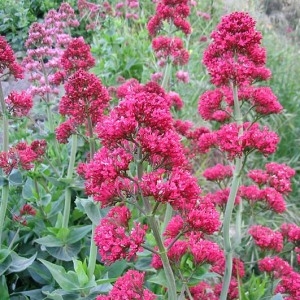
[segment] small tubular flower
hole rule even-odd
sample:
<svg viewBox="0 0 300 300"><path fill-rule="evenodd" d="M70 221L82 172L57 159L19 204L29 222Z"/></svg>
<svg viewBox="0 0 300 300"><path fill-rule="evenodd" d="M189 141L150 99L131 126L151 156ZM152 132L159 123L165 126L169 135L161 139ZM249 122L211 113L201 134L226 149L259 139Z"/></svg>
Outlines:
<svg viewBox="0 0 300 300"><path fill-rule="evenodd" d="M33 101L31 95L28 94L24 91L19 93L15 92L11 92L5 100L7 107L8 112L13 116L18 117L26 116L29 112L33 105Z"/></svg>

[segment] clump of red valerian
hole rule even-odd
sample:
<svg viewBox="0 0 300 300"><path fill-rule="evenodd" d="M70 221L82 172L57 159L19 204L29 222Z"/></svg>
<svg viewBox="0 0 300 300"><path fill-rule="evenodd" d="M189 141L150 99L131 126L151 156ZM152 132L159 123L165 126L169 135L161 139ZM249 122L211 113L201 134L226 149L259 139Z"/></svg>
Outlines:
<svg viewBox="0 0 300 300"><path fill-rule="evenodd" d="M30 28L28 38L25 43L25 47L27 48L27 56L24 58L23 63L25 69L29 75L29 79L32 83L30 90L31 95L34 96L39 95L44 101L49 101L49 95L51 94L58 95L57 83L53 78L53 74L61 70L62 70L61 59L63 53L72 39L71 35L66 31L70 28L79 26L79 22L76 18L74 11L68 3L62 3L58 11L51 9L46 15L43 22L37 23L33 23Z"/></svg>
<svg viewBox="0 0 300 300"><path fill-rule="evenodd" d="M136 253L142 250L141 246L144 241L145 234L148 226L135 223L132 227L130 231L129 226L129 221L131 217L131 214L129 210L126 206L117 206L112 208L106 217L102 219L100 223L95 230L94 241L98 247L102 262L108 265L120 259L134 260L136 256Z"/></svg>
<svg viewBox="0 0 300 300"><path fill-rule="evenodd" d="M11 92L5 100L5 102L7 106L7 110L11 115L16 117L20 117L28 115L29 112L33 105L33 101L31 95L24 91L19 93L17 92Z"/></svg>
<svg viewBox="0 0 300 300"><path fill-rule="evenodd" d="M34 166L33 162L39 162L42 158L45 153L46 149L46 145L47 145L45 140L36 140L29 145L24 142L20 142L14 146L9 148L8 152L0 152L0 168L2 168L5 174L8 175L13 171L11 170L20 168L26 170L31 170Z"/></svg>
<svg viewBox="0 0 300 300"><path fill-rule="evenodd" d="M186 19L190 13L190 9L188 4L188 0L171 1L167 0L162 0L157 3L155 15L151 17L148 23L147 27L150 35L155 37L160 30L163 24L163 21L171 21L176 27L178 29L182 31L186 34L191 34L191 28L190 24Z"/></svg>
<svg viewBox="0 0 300 300"><path fill-rule="evenodd" d="M10 46L7 42L4 37L0 36L0 75L12 75L17 79L19 79L23 77L23 71L22 67L18 64L14 55L14 53Z"/></svg>
<svg viewBox="0 0 300 300"><path fill-rule="evenodd" d="M133 270L128 270L126 274L121 277L116 281L114 286L107 296L103 296L101 295L96 298L96 300L121 300L125 299L148 300L154 300L158 298L151 292L143 287L145 273L140 272Z"/></svg>

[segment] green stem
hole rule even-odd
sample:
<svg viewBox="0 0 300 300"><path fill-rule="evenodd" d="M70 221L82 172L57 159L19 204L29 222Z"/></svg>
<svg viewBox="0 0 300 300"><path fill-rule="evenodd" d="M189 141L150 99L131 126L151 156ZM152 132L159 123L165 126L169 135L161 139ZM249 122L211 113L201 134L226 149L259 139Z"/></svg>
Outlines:
<svg viewBox="0 0 300 300"><path fill-rule="evenodd" d="M230 192L224 216L223 231L224 244L225 256L226 263L225 264L225 271L223 279L222 292L221 290L220 300L226 300L227 298L231 277L233 264L233 249L231 244L230 233L230 226L232 214L236 197L240 183L241 172L243 167L243 156L236 158L233 179L231 185ZM233 91L234 105L234 117L236 121L239 128L239 136L243 135L243 121L241 112L240 105L238 98L238 92L237 85L233 83L232 87ZM237 221L241 223L241 217L242 213L241 208L238 212L241 216L237 216ZM238 226L242 226L239 223ZM241 229L239 228L237 232Z"/></svg>
<svg viewBox="0 0 300 300"><path fill-rule="evenodd" d="M65 191L65 199L63 217L62 224L62 228L68 228L68 223L70 215L71 203L72 189L68 186ZM73 136L72 134L71 149L69 164L66 179L72 179L73 175L74 168L76 155L77 149L77 136L75 133Z"/></svg>
<svg viewBox="0 0 300 300"><path fill-rule="evenodd" d="M5 103L4 98L2 86L0 81L0 100L2 112L3 137L3 151L6 152L8 151L9 138L8 135L9 134L8 129L8 123L7 112ZM0 209L0 250L2 246L2 235L4 228L4 223L7 209L9 192L9 187L8 182L2 186L2 195Z"/></svg>
<svg viewBox="0 0 300 300"><path fill-rule="evenodd" d="M164 78L163 76L162 86L165 90L169 90L169 85L171 84L169 84L171 76L172 68L172 64L171 62L167 62L164 72Z"/></svg>
<svg viewBox="0 0 300 300"><path fill-rule="evenodd" d="M88 276L89 280L91 280L94 274L95 269L96 265L97 253L97 247L93 239L96 226L96 225L92 223L92 233L90 245L90 249L88 261ZM92 159L95 153L95 147L96 149L95 142L93 136L93 128L92 121L90 117L89 116L87 120L89 139L90 155L90 159Z"/></svg>
<svg viewBox="0 0 300 300"><path fill-rule="evenodd" d="M93 239L95 231L96 226L94 225L96 224L92 224L92 232L90 248L89 254L88 265L88 276L89 280L92 280L94 273L96 264L97 254L97 247Z"/></svg>
<svg viewBox="0 0 300 300"><path fill-rule="evenodd" d="M171 267L169 259L167 255L167 251L163 244L162 236L161 236L158 223L155 217L152 213L152 208L149 200L147 197L143 197L142 192L141 195L143 201L144 207L148 221L157 245L159 252L160 257L162 261L164 270L168 285L168 300L173 300L177 299L177 295L175 279L173 271ZM143 173L142 157L142 153L141 148L138 148L137 159L137 174L139 181L142 177Z"/></svg>

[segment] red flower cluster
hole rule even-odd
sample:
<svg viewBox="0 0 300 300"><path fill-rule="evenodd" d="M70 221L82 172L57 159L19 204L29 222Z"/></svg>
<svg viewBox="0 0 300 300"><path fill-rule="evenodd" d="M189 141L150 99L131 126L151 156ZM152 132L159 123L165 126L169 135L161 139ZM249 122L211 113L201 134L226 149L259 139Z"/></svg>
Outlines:
<svg viewBox="0 0 300 300"><path fill-rule="evenodd" d="M155 36L161 28L162 24L164 20L171 21L178 29L182 31L186 34L191 34L191 28L190 24L186 19L190 13L190 9L188 5L188 0L161 0L156 7L156 12L154 16L152 16L147 25L150 36Z"/></svg>
<svg viewBox="0 0 300 300"><path fill-rule="evenodd" d="M147 228L147 225L142 226L138 223L136 223L129 233L129 221L131 217L131 214L129 210L126 206L118 206L112 208L106 217L102 219L100 223L95 230L94 240L96 245L98 246L102 261L108 265L118 260L123 259L131 260L135 258L137 252L142 251L141 245L143 244Z"/></svg>
<svg viewBox="0 0 300 300"><path fill-rule="evenodd" d="M76 71L80 69L83 70L87 70L86 71L91 68L95 65L95 60L92 56L90 50L90 45L86 44L83 38L79 37L80 38L74 38L69 44L67 48L63 53L62 57L61 58L61 63L63 68L68 74L72 74L76 72Z"/></svg>
<svg viewBox="0 0 300 300"><path fill-rule="evenodd" d="M121 277L116 281L114 286L110 292L108 296L98 296L95 300L122 300L126 299L145 300L154 300L158 298L152 293L148 290L143 288L143 285L145 273L141 273L137 271L133 270L129 270L126 274Z"/></svg>
<svg viewBox="0 0 300 300"><path fill-rule="evenodd" d="M156 57L164 62L170 59L174 65L184 65L188 63L189 59L189 54L187 50L183 48L183 42L180 38L176 37L172 37L160 36L158 37L153 39L152 42L152 47L156 55Z"/></svg>
<svg viewBox="0 0 300 300"><path fill-rule="evenodd" d="M6 74L10 74L14 76L16 79L24 77L23 76L23 71L22 67L18 64L14 55L13 51L7 42L4 38L4 37L0 36L0 75Z"/></svg>
<svg viewBox="0 0 300 300"><path fill-rule="evenodd" d="M41 160L45 152L46 148L46 140L37 140L28 145L23 142L19 142L16 146L12 147L6 152L0 152L0 168L2 168L5 174L8 175L12 172L13 169L21 168L25 170L29 170L34 167L33 162Z"/></svg>
<svg viewBox="0 0 300 300"><path fill-rule="evenodd" d="M27 225L27 221L28 217L26 216L34 216L36 215L36 211L34 207L33 207L29 204L24 204L21 209L20 208L19 214L14 214L13 216L13 220L25 226Z"/></svg>
<svg viewBox="0 0 300 300"><path fill-rule="evenodd" d="M256 202L265 202L267 206L276 212L281 213L285 211L285 202L283 196L287 194L291 191L291 178L295 175L295 171L286 165L277 163L269 163L265 165L266 170L257 169L249 171L248 176L251 180L255 182L258 186L254 185L246 186L241 186L239 190L239 195L253 204Z"/></svg>
<svg viewBox="0 0 300 300"><path fill-rule="evenodd" d="M222 18L221 23L217 26L217 30L210 35L214 42L209 45L204 54L203 62L206 66L212 78L212 82L217 86L228 85L233 82L239 85L248 84L252 84L254 80L267 80L270 76L270 71L264 66L266 61L266 54L265 49L260 46L262 36L259 32L255 30L255 21L247 13L241 12L235 12Z"/></svg>
<svg viewBox="0 0 300 300"><path fill-rule="evenodd" d="M251 123L247 122L243 124L244 133L240 136L239 133L239 128L236 123L224 124L218 131L204 133L200 136L198 141L199 149L200 153L207 153L212 146L217 147L223 152L227 153L228 159L232 160L237 157L241 157L243 153L249 153L257 150L265 156L267 156L275 152L279 139L277 134L269 130L265 125L261 130L258 123L254 123L250 125Z"/></svg>
<svg viewBox="0 0 300 300"><path fill-rule="evenodd" d="M84 123L90 117L94 126L99 120L102 116L104 110L107 106L110 99L107 89L103 86L100 80L93 74L91 74L86 71L79 69L68 80L65 85L65 94L62 98L59 104L59 112L63 115L69 116L75 118L77 123Z"/></svg>
<svg viewBox="0 0 300 300"><path fill-rule="evenodd" d="M248 232L253 238L255 242L255 244L264 250L273 250L277 252L278 252L282 251L283 247L283 237L280 231L274 231L267 227L259 225L255 225L250 228Z"/></svg>
<svg viewBox="0 0 300 300"><path fill-rule="evenodd" d="M300 274L294 271L292 267L285 261L279 257L275 256L276 257L266 257L258 262L259 269L264 272L271 273L275 278L280 280L278 284L275 289L275 293L280 293L289 295L285 299L289 300L300 299Z"/></svg>
<svg viewBox="0 0 300 300"><path fill-rule="evenodd" d="M18 117L26 116L29 112L33 105L33 101L31 95L30 95L23 91L19 93L15 92L11 92L5 100L7 107L8 112L13 116Z"/></svg>

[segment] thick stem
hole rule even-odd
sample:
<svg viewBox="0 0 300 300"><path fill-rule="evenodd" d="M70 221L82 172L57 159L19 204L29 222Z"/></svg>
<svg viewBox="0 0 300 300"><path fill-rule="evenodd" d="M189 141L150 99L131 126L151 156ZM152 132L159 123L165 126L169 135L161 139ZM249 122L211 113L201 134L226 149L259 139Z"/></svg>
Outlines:
<svg viewBox="0 0 300 300"><path fill-rule="evenodd" d="M5 103L4 98L2 86L0 81L0 100L2 112L2 116L3 136L3 151L6 152L8 151L9 138L8 137L8 123L7 112ZM4 223L7 209L9 192L9 187L8 182L2 186L2 193L0 209L0 250L2 246L2 235L4 228Z"/></svg>
<svg viewBox="0 0 300 300"><path fill-rule="evenodd" d="M241 173L243 166L243 156L236 158L233 179L231 185L230 192L224 216L223 230L224 246L226 263L225 266L225 271L223 279L222 292L221 290L220 300L226 300L229 288L231 278L233 263L233 251L231 243L230 234L230 227L232 214L236 197L240 183L240 179ZM238 97L238 92L237 85L233 83L232 90L233 88L234 108L234 117L236 121L239 128L239 136L243 135L243 121L239 102ZM238 226L241 226L242 205L238 211L237 219L239 223ZM237 227L238 235L241 229Z"/></svg>
<svg viewBox="0 0 300 300"><path fill-rule="evenodd" d="M65 199L63 216L62 225L63 228L68 228L68 224L70 215L71 203L71 199L72 191L70 187L67 187L65 191ZM76 155L77 149L77 135L75 134L73 135L72 136L71 147L71 151L70 156L68 169L66 179L72 179L73 175L74 168Z"/></svg>

